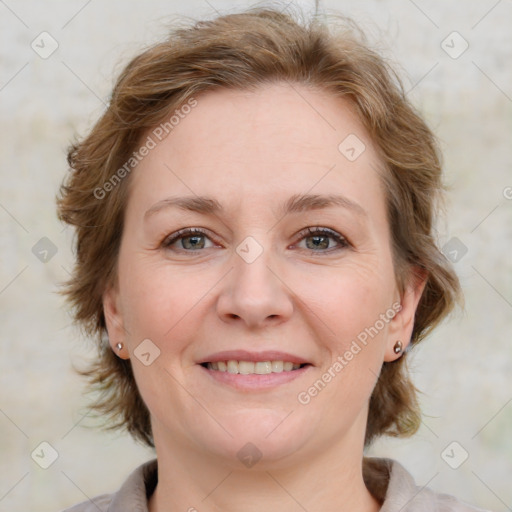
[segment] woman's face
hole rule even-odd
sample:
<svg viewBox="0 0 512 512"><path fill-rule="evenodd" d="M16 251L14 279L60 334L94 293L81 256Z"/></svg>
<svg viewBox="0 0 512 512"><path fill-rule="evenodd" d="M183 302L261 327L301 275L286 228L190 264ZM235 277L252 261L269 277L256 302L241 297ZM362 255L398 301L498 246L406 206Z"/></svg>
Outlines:
<svg viewBox="0 0 512 512"><path fill-rule="evenodd" d="M347 452L361 453L370 396L383 362L398 358L392 349L398 339L406 346L411 334L414 312L422 288L409 286L401 297L395 281L384 193L379 174L381 165L366 131L347 102L328 94L296 85L273 84L262 87L256 92L219 90L197 96L197 102L162 141L148 131L155 144L133 172L118 263L118 283L103 296L111 344L125 343L121 357L130 357L139 390L151 414L156 447L180 445L191 453L206 454L234 464L273 463L297 461L343 446Z"/></svg>

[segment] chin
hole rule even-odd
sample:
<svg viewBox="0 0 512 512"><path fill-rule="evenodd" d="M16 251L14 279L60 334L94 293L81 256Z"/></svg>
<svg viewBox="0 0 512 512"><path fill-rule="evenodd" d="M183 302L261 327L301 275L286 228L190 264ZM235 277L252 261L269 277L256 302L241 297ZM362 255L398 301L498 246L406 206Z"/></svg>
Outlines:
<svg viewBox="0 0 512 512"><path fill-rule="evenodd" d="M291 464L289 459L297 456L297 452L311 440L314 435L314 428L310 419L304 418L298 422L299 411L287 411L257 408L240 410L229 416L225 415L218 420L230 434L220 429L216 429L217 435L204 439L204 432L213 432L208 428L201 429L201 434L203 447L215 455L226 459L238 469L244 465L249 469L256 466L260 469L270 469Z"/></svg>

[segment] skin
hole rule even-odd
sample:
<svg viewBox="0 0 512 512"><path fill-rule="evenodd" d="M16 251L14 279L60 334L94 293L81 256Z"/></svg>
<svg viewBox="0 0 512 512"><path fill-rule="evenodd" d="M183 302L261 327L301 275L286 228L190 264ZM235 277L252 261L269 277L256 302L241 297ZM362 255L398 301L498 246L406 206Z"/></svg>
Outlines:
<svg viewBox="0 0 512 512"><path fill-rule="evenodd" d="M118 262L118 281L104 293L104 307L111 346L121 358L130 358L139 390L150 411L158 462L158 485L148 504L151 512L171 510L227 511L298 510L375 511L381 505L365 487L362 477L363 444L369 400L383 362L398 359L392 348L399 339L405 348L412 333L414 314L425 282L409 282L401 294L395 279L384 193L378 171L381 164L368 135L349 103L326 92L283 83L262 86L256 91L210 91L197 97L198 105L142 160L130 178L130 192ZM213 352L238 349L251 351L278 350L295 354L312 363L298 378L270 389L240 390L214 380L198 363ZM403 307L306 406L296 399L327 371L364 329L370 327L398 300ZM365 213L338 206L280 215L277 210L292 194L339 194L358 204ZM212 196L225 207L224 213L206 214L168 207L144 218L145 212L167 196ZM337 148L349 134L356 134L367 147L352 163ZM147 367L133 353L143 339L150 339L161 354ZM298 234L307 227L331 228L349 242L343 245L328 236L317 249L315 235ZM235 250L250 235L264 251L250 264ZM247 468L236 454L250 441L262 455L255 465ZM162 242L180 229L204 228L208 235L178 240L166 247ZM125 346L120 353L114 346L120 342Z"/></svg>

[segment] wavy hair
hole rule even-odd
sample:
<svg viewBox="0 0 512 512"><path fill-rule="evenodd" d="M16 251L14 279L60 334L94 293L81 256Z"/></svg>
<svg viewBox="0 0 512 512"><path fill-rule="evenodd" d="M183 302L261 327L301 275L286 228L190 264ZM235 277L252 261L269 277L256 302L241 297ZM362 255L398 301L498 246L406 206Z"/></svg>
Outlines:
<svg viewBox="0 0 512 512"><path fill-rule="evenodd" d="M166 39L150 47L131 60L121 73L113 90L108 108L88 134L68 150L69 173L62 184L57 198L58 218L75 228L74 246L76 261L71 277L63 286L62 292L72 306L75 322L97 341L99 355L82 374L87 376L91 388L99 392L94 407L107 421L108 428L126 428L136 440L154 447L149 412L137 389L130 361L117 358L104 339L106 327L101 297L110 283L114 283L130 176L125 177L99 198L98 190L120 170L140 144L142 136L190 99L205 91L221 88L252 89L267 83L280 82L303 84L323 90L350 101L377 148L383 165L388 220L391 227L395 274L401 288L412 269L420 269L427 274L427 282L416 311L411 343L416 345L450 312L460 295L459 282L453 270L436 245L434 224L443 194L441 158L435 136L410 103L396 74L385 60L368 45L359 31L345 18L335 15L336 23L330 24L315 17L308 19L268 8L255 8L173 28ZM394 362L385 362L370 400L365 445L380 435L406 436L412 434L419 428L420 416L415 387L411 383L405 355Z"/></svg>

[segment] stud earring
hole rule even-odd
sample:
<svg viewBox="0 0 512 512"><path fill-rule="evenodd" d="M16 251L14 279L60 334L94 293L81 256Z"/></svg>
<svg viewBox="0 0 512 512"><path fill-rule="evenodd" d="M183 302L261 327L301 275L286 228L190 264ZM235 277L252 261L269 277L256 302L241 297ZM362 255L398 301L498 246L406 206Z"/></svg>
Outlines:
<svg viewBox="0 0 512 512"><path fill-rule="evenodd" d="M123 344L119 342L119 343L116 344L116 347L118 351L121 351L123 347Z"/></svg>
<svg viewBox="0 0 512 512"><path fill-rule="evenodd" d="M399 339L395 344L393 348L393 350L395 354L401 354L403 350L403 346L401 341Z"/></svg>

